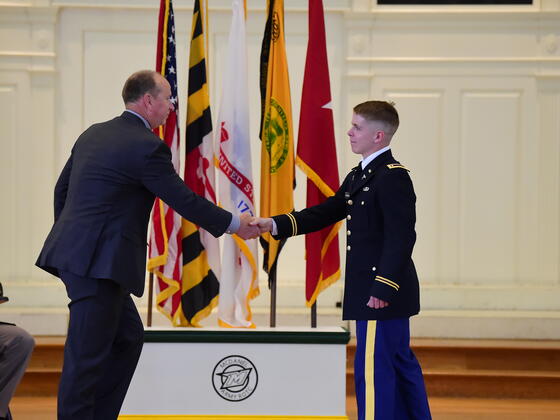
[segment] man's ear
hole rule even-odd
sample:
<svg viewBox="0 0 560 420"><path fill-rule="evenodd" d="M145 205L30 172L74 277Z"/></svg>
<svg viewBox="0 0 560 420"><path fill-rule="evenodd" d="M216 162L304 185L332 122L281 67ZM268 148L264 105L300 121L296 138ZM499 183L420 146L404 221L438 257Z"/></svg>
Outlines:
<svg viewBox="0 0 560 420"><path fill-rule="evenodd" d="M377 130L375 134L374 141L374 143L380 143L384 141L385 137L385 132L382 130Z"/></svg>
<svg viewBox="0 0 560 420"><path fill-rule="evenodd" d="M153 100L152 96L148 93L145 93L142 97L142 102L143 104L146 108L147 110L152 104L152 100Z"/></svg>

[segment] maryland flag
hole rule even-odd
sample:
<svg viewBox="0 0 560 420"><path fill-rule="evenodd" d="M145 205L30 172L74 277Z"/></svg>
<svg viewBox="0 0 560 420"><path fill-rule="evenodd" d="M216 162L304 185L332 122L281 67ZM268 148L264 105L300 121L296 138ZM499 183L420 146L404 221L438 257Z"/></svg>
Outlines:
<svg viewBox="0 0 560 420"><path fill-rule="evenodd" d="M223 80L222 97L218 119L219 133L216 133L216 142L219 142L219 170L220 202L224 209L238 215L246 213L255 216L254 195L252 180L251 156L249 123L249 108L247 70L247 58L244 10L242 0L233 0L233 11L226 62ZM220 295L218 309L219 325L226 327L254 327L249 301L259 294L257 275L257 251L258 245L256 239L243 240L236 235L225 235L223 244L222 273L220 280Z"/></svg>
<svg viewBox="0 0 560 420"><path fill-rule="evenodd" d="M159 311L169 318L173 325L186 325L181 308L181 299L182 281L181 272L183 256L182 249L181 217L157 197L152 212L152 222L150 236L148 270L155 274L157 278L156 285L156 306ZM175 108L169 115L164 125L157 128L153 131L170 147L172 154L172 160L175 170L179 173L179 128L177 118L178 107L177 90L174 14L171 0L161 0L159 15L156 62L156 70L165 77L171 86L172 98Z"/></svg>
<svg viewBox="0 0 560 420"><path fill-rule="evenodd" d="M261 100L261 182L260 217L266 217L293 211L294 157L291 105L287 62L285 50L284 27L284 11L283 0L267 0L267 19L261 52L261 71L260 78ZM269 274L269 288L275 284L278 255L286 240L278 241L267 233L261 236L260 242L264 250L263 269Z"/></svg>
<svg viewBox="0 0 560 420"><path fill-rule="evenodd" d="M333 118L325 34L324 16L322 0L309 0L309 35L300 114L296 163L307 176L307 207L313 206L325 201L327 197L332 196L339 186ZM306 235L306 304L311 307L316 301L318 294L340 277L340 268L338 238L338 231L341 221L334 225Z"/></svg>
<svg viewBox="0 0 560 420"><path fill-rule="evenodd" d="M196 193L216 204L214 164L214 153L212 127L207 78L205 26L206 22L206 8L201 6L201 0L194 0L189 66L186 138L185 183ZM183 218L182 225L183 268L182 275L182 309L188 325L199 326L199 321L210 314L211 310L217 305L219 288L218 280L220 268L218 239L192 223Z"/></svg>

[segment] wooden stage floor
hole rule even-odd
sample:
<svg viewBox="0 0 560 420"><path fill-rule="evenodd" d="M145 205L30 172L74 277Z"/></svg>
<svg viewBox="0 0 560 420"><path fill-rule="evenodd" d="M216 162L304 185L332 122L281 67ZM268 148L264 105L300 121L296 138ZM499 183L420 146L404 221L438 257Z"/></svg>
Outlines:
<svg viewBox="0 0 560 420"><path fill-rule="evenodd" d="M429 399L434 420L560 420L560 401L542 400L526 400L463 398L447 398L438 397ZM11 406L13 415L15 420L56 420L56 399L51 397L17 397L12 400ZM350 420L356 420L356 412L353 397L348 397L347 402L347 414Z"/></svg>

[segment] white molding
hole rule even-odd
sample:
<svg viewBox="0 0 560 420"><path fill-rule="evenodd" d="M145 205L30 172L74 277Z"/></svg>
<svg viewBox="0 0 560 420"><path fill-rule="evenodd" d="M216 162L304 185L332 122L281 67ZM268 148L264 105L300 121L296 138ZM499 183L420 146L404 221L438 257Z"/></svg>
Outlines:
<svg viewBox="0 0 560 420"><path fill-rule="evenodd" d="M460 17L484 16L486 18L505 17L536 16L544 14L553 14L557 11L544 11L530 5L498 5L494 6L486 5L447 5L427 6L415 5L411 6L397 5L379 5L364 13L374 14L378 16L384 16L395 17L395 16L412 18L413 15L425 17L437 16Z"/></svg>
<svg viewBox="0 0 560 420"><path fill-rule="evenodd" d="M540 81L547 82L557 82L560 78L560 72L558 73L545 73L537 72L533 75Z"/></svg>
<svg viewBox="0 0 560 420"><path fill-rule="evenodd" d="M0 54L0 68L5 71L9 70L14 71L25 71L33 73L56 73L56 56L54 53L38 54L25 55L23 54Z"/></svg>
<svg viewBox="0 0 560 420"><path fill-rule="evenodd" d="M431 32L439 29L446 32L459 32L466 35L483 31L495 32L501 30L509 30L515 29L516 33L521 33L527 31L541 31L545 29L553 32L557 32L560 19L560 10L515 10L493 9L494 10L446 8L438 9L425 9L421 8L415 9L375 9L363 12L349 11L344 13L346 24L349 29L362 28L366 27L371 29L380 30L388 29L395 30L403 30L405 33L414 30Z"/></svg>
<svg viewBox="0 0 560 420"><path fill-rule="evenodd" d="M366 57L350 56L345 59L351 63L366 63L411 64L430 64L434 63L443 64L466 64L470 63L511 64L518 63L523 64L527 63L534 64L551 63L556 64L560 63L560 57L555 56L553 57L484 57L480 56L464 57L392 57Z"/></svg>
<svg viewBox="0 0 560 420"><path fill-rule="evenodd" d="M560 56L521 56L517 57L509 56L505 57L463 56L454 57L436 56L416 57L397 56L393 57L387 56L346 56L347 66L345 72L345 77L356 78L373 78L380 75L437 76L451 77L456 76L518 76L552 80L560 77Z"/></svg>
<svg viewBox="0 0 560 420"><path fill-rule="evenodd" d="M533 4L527 5L380 5L374 0L368 12L379 14L420 14L424 15L439 14L453 15L466 14L502 15L515 14L536 14L544 11L540 4L539 0L534 0Z"/></svg>
<svg viewBox="0 0 560 420"><path fill-rule="evenodd" d="M349 11L344 14L349 19L364 19L368 17L378 20L404 20L409 21L418 20L420 16L424 20L454 19L460 21L471 19L477 19L480 23L495 20L499 21L506 20L530 21L535 22L543 18L560 18L560 12L557 10L546 10L515 8L492 8L484 9L480 7L469 8L458 6L435 8L418 7L417 9L409 8L399 8L399 6L384 6L365 11ZM417 22L421 24L426 22Z"/></svg>
<svg viewBox="0 0 560 420"><path fill-rule="evenodd" d="M0 57L44 57L53 58L57 55L53 52L48 52L28 51L0 51Z"/></svg>
<svg viewBox="0 0 560 420"><path fill-rule="evenodd" d="M58 8L54 7L36 6L20 7L4 7L4 4L0 4L0 25L8 31L9 36L16 37L24 34L19 42L9 43L3 43L0 52L0 66L3 70L36 72L41 73L53 73L56 68L56 55L55 51L56 27L58 15Z"/></svg>
<svg viewBox="0 0 560 420"><path fill-rule="evenodd" d="M53 5L58 7L71 8L119 9L159 9L159 3L152 0L122 0L118 1L104 0L97 1L93 0L54 0ZM324 8L327 13L334 12L347 12L350 8L351 0L324 0ZM300 0L285 0L285 12L292 13L307 13L307 2ZM209 7L210 11L231 11L231 0L209 0ZM264 12L266 9L266 2L261 0L247 0L247 10L250 12ZM174 11L187 10L193 10L192 0L175 0L173 5Z"/></svg>
<svg viewBox="0 0 560 420"><path fill-rule="evenodd" d="M33 6L32 2L23 0L19 2L15 1L9 2L0 2L0 8L6 8L4 9L13 8L31 7Z"/></svg>
<svg viewBox="0 0 560 420"><path fill-rule="evenodd" d="M0 23L48 23L54 24L57 20L58 8L53 6L34 6L31 4L17 4L9 5L0 3Z"/></svg>

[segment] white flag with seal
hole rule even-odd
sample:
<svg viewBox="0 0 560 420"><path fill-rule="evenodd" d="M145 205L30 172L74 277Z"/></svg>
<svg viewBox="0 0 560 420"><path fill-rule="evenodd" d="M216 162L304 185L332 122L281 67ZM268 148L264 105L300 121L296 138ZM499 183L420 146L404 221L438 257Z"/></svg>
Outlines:
<svg viewBox="0 0 560 420"><path fill-rule="evenodd" d="M242 0L233 0L232 5L233 9L226 63L224 69L221 100L216 133L219 150L218 154L219 170L219 184L220 202L223 208L237 215L246 214L255 215L251 162L247 68L247 58L245 28L245 15ZM218 311L219 325L225 327L254 327L249 301L259 294L257 274L257 239L244 240L236 235L224 235Z"/></svg>

